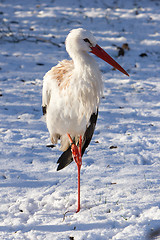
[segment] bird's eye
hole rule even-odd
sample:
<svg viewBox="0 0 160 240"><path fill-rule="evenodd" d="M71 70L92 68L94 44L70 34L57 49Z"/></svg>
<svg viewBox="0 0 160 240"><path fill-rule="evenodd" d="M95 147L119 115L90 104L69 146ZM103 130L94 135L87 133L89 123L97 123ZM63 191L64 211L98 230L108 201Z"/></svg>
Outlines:
<svg viewBox="0 0 160 240"><path fill-rule="evenodd" d="M82 40L84 40L84 41L89 43L90 45L91 43L88 38L86 38Z"/></svg>

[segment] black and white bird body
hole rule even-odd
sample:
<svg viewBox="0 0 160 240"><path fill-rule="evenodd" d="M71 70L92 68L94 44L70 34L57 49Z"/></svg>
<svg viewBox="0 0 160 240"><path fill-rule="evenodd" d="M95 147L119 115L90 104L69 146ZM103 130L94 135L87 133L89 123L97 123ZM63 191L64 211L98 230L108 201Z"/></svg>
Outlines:
<svg viewBox="0 0 160 240"><path fill-rule="evenodd" d="M58 161L58 166L57 170L60 170L70 164L74 158L77 164L78 170L78 206L77 213L80 209L80 170L82 162L82 156L85 150L88 146L92 138L97 120L98 113L98 109L103 90L102 77L97 63L89 53L90 52L107 62L129 77L128 73L115 61L98 45L93 35L88 31L81 28L71 30L66 39L66 49L72 60L64 60L47 72L44 78L43 82L42 103L43 111L46 116L46 121L52 143L56 144L59 139L62 143L60 148L63 152Z"/></svg>

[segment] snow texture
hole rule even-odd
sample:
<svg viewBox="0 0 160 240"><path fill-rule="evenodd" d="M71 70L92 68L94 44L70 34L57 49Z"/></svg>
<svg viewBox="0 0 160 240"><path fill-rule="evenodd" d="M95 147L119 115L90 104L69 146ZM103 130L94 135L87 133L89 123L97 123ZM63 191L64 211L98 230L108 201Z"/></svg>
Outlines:
<svg viewBox="0 0 160 240"><path fill-rule="evenodd" d="M0 97L1 101L0 108L1 121L0 126L1 145L0 176L0 239L53 240L69 239L76 240L141 240L160 239L160 78L160 0L154 0L76 0L31 0L0 0ZM62 171L56 172L56 162L61 153L57 147L47 149L46 145L50 144L49 134L41 111L41 101L42 79L45 73L59 61L69 58L65 50L64 42L66 36L72 28L84 27L93 33L99 45L105 49L112 57L128 71L130 78L115 70L100 59L96 58L103 74L104 92L99 111L99 116L94 136L89 147L84 155L81 173L81 201L82 209L78 214L74 213L77 205L77 170L74 162Z"/></svg>

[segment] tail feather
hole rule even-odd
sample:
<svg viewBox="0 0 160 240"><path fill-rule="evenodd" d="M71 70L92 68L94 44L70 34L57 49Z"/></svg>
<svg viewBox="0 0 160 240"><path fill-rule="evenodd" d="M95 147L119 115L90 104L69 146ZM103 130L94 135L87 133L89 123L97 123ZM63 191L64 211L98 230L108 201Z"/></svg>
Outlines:
<svg viewBox="0 0 160 240"><path fill-rule="evenodd" d="M90 122L89 126L87 128L85 133L83 137L82 148L82 157L84 153L86 148L87 148L92 138L95 128L97 120L98 115L98 111L97 109L97 113L94 113L91 115ZM71 149L70 145L67 150L63 152L61 156L59 158L57 162L59 164L57 168L57 172L58 171L64 168L70 164L73 160Z"/></svg>

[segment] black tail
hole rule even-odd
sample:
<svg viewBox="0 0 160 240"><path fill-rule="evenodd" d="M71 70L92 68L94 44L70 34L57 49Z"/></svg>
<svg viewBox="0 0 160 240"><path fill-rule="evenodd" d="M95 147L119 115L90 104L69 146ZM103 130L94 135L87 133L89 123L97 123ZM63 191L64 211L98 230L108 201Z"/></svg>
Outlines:
<svg viewBox="0 0 160 240"><path fill-rule="evenodd" d="M98 115L98 111L97 109L97 113L94 113L91 115L90 122L89 126L87 128L85 133L83 137L82 150L82 155L84 154L85 150L88 146L92 138L95 128L97 120ZM66 151L62 153L62 154L59 158L57 162L59 164L57 168L57 172L58 171L64 168L70 164L73 160L72 156L71 147L69 147Z"/></svg>

